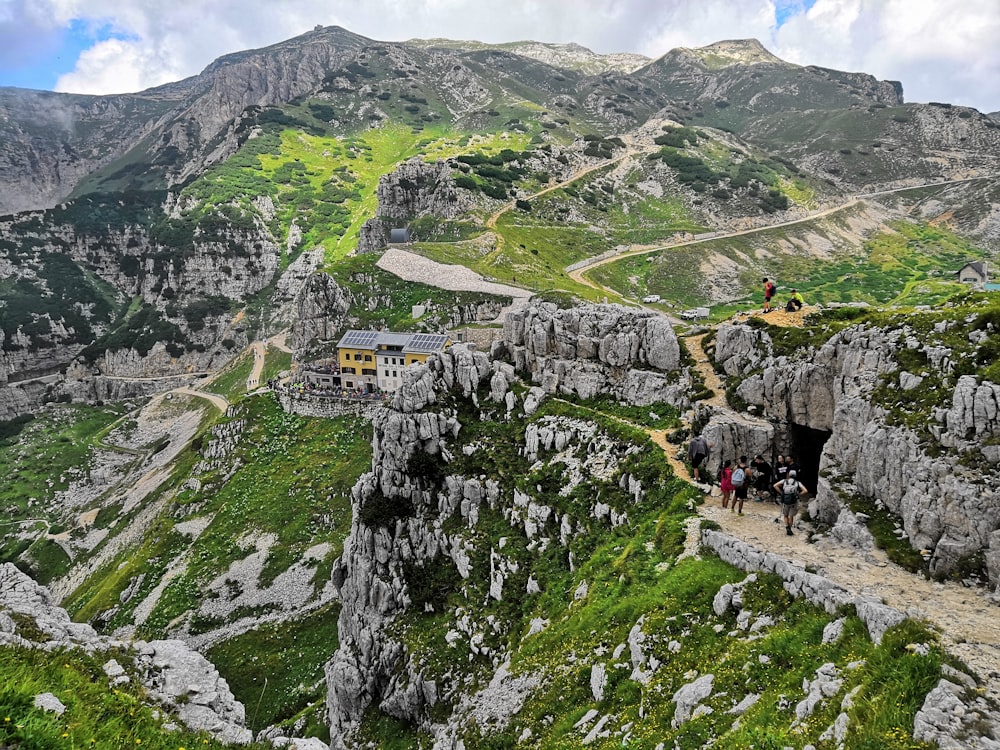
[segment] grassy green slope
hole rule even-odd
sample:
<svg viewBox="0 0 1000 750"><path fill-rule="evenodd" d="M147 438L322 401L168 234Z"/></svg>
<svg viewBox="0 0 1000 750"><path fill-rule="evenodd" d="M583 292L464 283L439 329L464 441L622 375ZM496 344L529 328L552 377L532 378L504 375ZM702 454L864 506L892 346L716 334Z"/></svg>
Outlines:
<svg viewBox="0 0 1000 750"><path fill-rule="evenodd" d="M132 662L126 653L86 653L81 650L45 650L6 645L0 649L0 746L46 750L54 748L140 748L154 750L178 750L182 748L220 750L229 746L204 733L179 728L163 710L149 706L145 688L135 682L110 689L102 665L112 656L125 666ZM54 694L67 709L61 714L35 707L35 696L46 692ZM243 746L249 750L259 750L272 747L269 743L253 743Z"/></svg>
<svg viewBox="0 0 1000 750"><path fill-rule="evenodd" d="M213 169L183 190L182 197L192 199L200 208L192 209L192 217L205 213L210 207L236 200L247 214L259 213L252 201L258 196L269 196L277 209L268 226L282 244L287 238L293 224L302 232L301 248L324 247L328 263L336 261L354 249L362 223L377 214L376 190L380 176L393 170L396 165L418 154L432 160L460 154L472 143L478 151L493 153L505 148L521 148L527 144L527 134L506 131L473 136L444 125L433 125L417 132L399 122L346 137L325 131L306 115L293 109L286 116L296 123L312 122L317 132L292 127L249 140L242 150L225 164Z"/></svg>
<svg viewBox="0 0 1000 750"><path fill-rule="evenodd" d="M269 394L243 399L235 412L218 424L246 419L247 426L233 455L197 468L209 436L196 440L194 447L177 461L170 503L145 536L88 578L64 603L77 620L93 620L103 629L133 624L138 608L171 570L172 579L137 630L146 638L169 637L182 621L193 634L208 631L245 617L263 616L275 607L233 608L227 620L194 613L209 594L207 585L255 550L240 543L270 535L275 539L255 584L264 591L290 566L303 560L306 551L325 544L325 554L310 561L315 602L329 579L332 563L339 555L350 523L349 491L360 474L370 466L370 428L356 418L308 419L283 413ZM217 644L212 650L238 698L244 702L257 728L307 711L314 732L323 733L311 707L323 704L322 667L336 644L336 609L328 605L309 614L283 613L284 623L262 626ZM205 529L195 538L177 529L177 524L201 519ZM182 484L187 477L196 477L200 485ZM122 592L130 587L133 595L122 603ZM266 679L269 693L260 698Z"/></svg>
<svg viewBox="0 0 1000 750"><path fill-rule="evenodd" d="M730 263L735 270L736 283L725 291L732 300L713 309L713 316L726 316L734 311L758 303L760 280L764 275L777 280L781 293L795 286L809 303L854 302L909 306L938 303L965 289L953 276L966 261L987 257L984 249L945 229L922 223L894 222L860 246L845 246L841 236L831 231L825 238L822 225L814 224L764 231L750 235L668 249L657 254L628 258L593 270L592 279L635 298L647 293L659 293L670 306L685 307L710 303L713 295L704 280L712 271L704 265ZM833 251L810 252L810 244L820 239Z"/></svg>
<svg viewBox="0 0 1000 750"><path fill-rule="evenodd" d="M30 416L0 424L0 469L6 479L0 491L0 500L7 511L0 525L0 561L17 563L29 569L36 579L45 584L67 571L71 561L62 547L45 536L75 530L76 519L66 514L55 501L56 493L64 491L90 467L91 448L127 410L121 403L102 406L61 406Z"/></svg>

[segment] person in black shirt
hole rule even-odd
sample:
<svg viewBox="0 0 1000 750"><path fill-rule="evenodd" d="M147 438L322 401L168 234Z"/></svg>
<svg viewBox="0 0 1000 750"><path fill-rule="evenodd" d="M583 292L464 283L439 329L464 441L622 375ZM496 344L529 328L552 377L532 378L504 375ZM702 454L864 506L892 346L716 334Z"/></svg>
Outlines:
<svg viewBox="0 0 1000 750"><path fill-rule="evenodd" d="M788 468L786 464L785 458L782 454L778 454L774 468L774 475L777 481L783 481L786 476Z"/></svg>
<svg viewBox="0 0 1000 750"><path fill-rule="evenodd" d="M772 466L764 459L762 455L758 454L752 461L751 466L753 470L754 486L756 493L755 501L759 502L770 496L772 477Z"/></svg>

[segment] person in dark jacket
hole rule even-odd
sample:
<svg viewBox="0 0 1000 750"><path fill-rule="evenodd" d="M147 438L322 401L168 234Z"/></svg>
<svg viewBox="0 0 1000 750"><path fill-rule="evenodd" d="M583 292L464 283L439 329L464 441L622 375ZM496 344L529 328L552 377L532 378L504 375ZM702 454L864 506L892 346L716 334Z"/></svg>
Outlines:
<svg viewBox="0 0 1000 750"><path fill-rule="evenodd" d="M709 456L711 445L704 436L700 435L691 440L688 450L688 456L692 466L692 474L695 482L701 483L700 472L700 466Z"/></svg>
<svg viewBox="0 0 1000 750"><path fill-rule="evenodd" d="M756 493L755 501L759 502L770 496L772 477L772 466L764 459L762 455L758 454L753 460L751 464L753 471L755 495Z"/></svg>

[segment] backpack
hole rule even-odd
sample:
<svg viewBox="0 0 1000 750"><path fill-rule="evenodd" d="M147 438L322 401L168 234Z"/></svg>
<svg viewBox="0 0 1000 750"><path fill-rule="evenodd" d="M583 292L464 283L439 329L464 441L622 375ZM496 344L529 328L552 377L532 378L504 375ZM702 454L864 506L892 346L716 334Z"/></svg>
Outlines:
<svg viewBox="0 0 1000 750"><path fill-rule="evenodd" d="M798 481L793 479L785 479L782 484L782 503L787 504L793 504L798 501L799 485Z"/></svg>
<svg viewBox="0 0 1000 750"><path fill-rule="evenodd" d="M730 480L731 484L735 487L742 487L745 481L745 470L741 467L737 467L733 472Z"/></svg>

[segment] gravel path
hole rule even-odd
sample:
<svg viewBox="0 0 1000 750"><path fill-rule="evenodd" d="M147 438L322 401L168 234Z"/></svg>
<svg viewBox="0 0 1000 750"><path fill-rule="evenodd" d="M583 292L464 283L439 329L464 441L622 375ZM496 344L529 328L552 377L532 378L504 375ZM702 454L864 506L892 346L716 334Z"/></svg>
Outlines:
<svg viewBox="0 0 1000 750"><path fill-rule="evenodd" d="M961 660L982 679L986 694L995 700L1000 700L1000 603L985 589L968 587L952 582L934 582L909 572L891 562L880 549L862 550L827 537L812 541L807 538L811 525L801 517L796 521L796 534L789 537L783 531L778 506L768 502L746 502L742 516L721 508L721 499L711 496L699 508L699 515L717 522L724 532L757 548L784 556L802 566L806 566L855 594L872 596L916 619L929 623L939 634L946 649ZM702 349L703 336L687 337L686 343L707 386L717 394L725 393L723 384ZM662 431L651 435L664 450L677 475L691 481L687 467L676 458L679 448L667 442ZM715 401L714 408L731 411L727 404Z"/></svg>
<svg viewBox="0 0 1000 750"><path fill-rule="evenodd" d="M406 281L422 283L431 286L452 291L468 291L513 298L512 304L504 308L494 322L501 324L509 312L524 309L532 295L532 291L516 287L487 281L479 274L463 266L442 264L419 255L394 247L389 247L376 264L381 269L393 274Z"/></svg>

